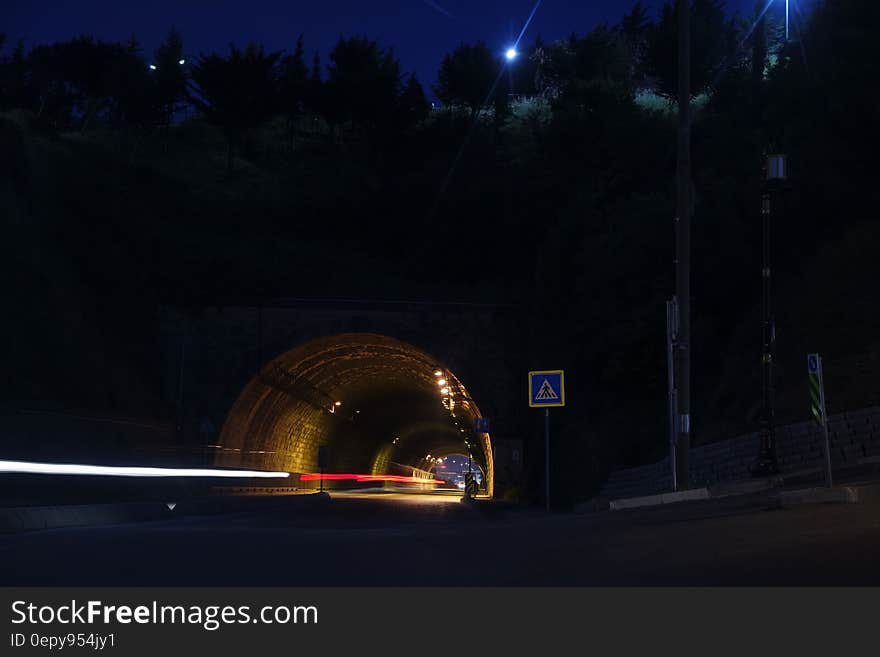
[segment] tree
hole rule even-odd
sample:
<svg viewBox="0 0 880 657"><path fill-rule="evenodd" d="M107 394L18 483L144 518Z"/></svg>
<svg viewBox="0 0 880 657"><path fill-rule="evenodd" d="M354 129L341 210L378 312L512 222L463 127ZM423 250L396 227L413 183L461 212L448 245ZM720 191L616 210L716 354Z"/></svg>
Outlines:
<svg viewBox="0 0 880 657"><path fill-rule="evenodd" d="M82 117L80 129L84 132L98 119L112 108L115 76L115 70L120 64L120 60L126 57L126 48L120 44L93 40L92 37L83 36L58 45L56 64L61 72L63 80L71 85L77 105L77 111Z"/></svg>
<svg viewBox="0 0 880 657"><path fill-rule="evenodd" d="M462 43L452 52L445 55L438 72L438 80L434 90L440 100L449 105L462 105L468 108L473 116L482 108L499 72L499 63L486 44L480 41L473 45Z"/></svg>
<svg viewBox="0 0 880 657"><path fill-rule="evenodd" d="M0 108L6 109L14 107L27 107L29 103L29 87L27 78L28 68L23 42L19 41L13 48L10 54L0 57ZM2 51L5 41L5 35L0 35L0 51Z"/></svg>
<svg viewBox="0 0 880 657"><path fill-rule="evenodd" d="M26 81L24 94L40 119L58 128L78 128L84 132L97 122L112 123L120 121L123 113L131 115L137 113L131 103L136 96L144 96L151 83L143 76L146 66L139 54L139 47L135 40L125 44L97 40L89 36L82 36L69 41L37 46L29 53L24 64L24 71L20 78ZM126 112L122 111L122 104L126 104Z"/></svg>
<svg viewBox="0 0 880 657"><path fill-rule="evenodd" d="M256 128L273 116L277 110L278 98L278 62L282 52L265 53L261 46L250 44L243 50L230 43L230 51L227 58L216 54L201 55L192 70L192 81L189 98L210 123L222 130L227 140L227 160L229 172L233 170L235 149L247 132Z"/></svg>
<svg viewBox="0 0 880 657"><path fill-rule="evenodd" d="M404 128L419 124L426 119L430 112L430 104L425 95L421 85L413 73L408 78L399 99L399 124Z"/></svg>
<svg viewBox="0 0 880 657"><path fill-rule="evenodd" d="M622 38L628 53L631 84L636 88L642 86L644 82L645 55L647 50L648 36L651 24L647 9L640 0L635 3L630 11L624 15L617 29Z"/></svg>
<svg viewBox="0 0 880 657"><path fill-rule="evenodd" d="M30 107L35 113L37 120L44 125L57 129L66 127L71 123L74 102L73 95L56 65L58 46L54 45L37 45L27 55L27 67L29 71L29 84L32 103Z"/></svg>
<svg viewBox="0 0 880 657"><path fill-rule="evenodd" d="M110 62L105 76L105 84L110 98L105 119L110 124L136 129L146 129L154 127L165 120L165 109L157 90L157 84L141 55L141 47L133 36L120 50L117 57Z"/></svg>
<svg viewBox="0 0 880 657"><path fill-rule="evenodd" d="M294 54L285 56L280 60L279 85L279 105L286 118L290 151L293 149L293 144L296 121L302 116L309 102L309 74L304 57L303 37L301 34L297 40Z"/></svg>
<svg viewBox="0 0 880 657"><path fill-rule="evenodd" d="M323 110L331 124L350 123L353 129L374 131L378 128L387 128L396 119L396 110L401 90L401 76L399 63L391 50L382 49L376 42L360 37L339 40L331 52L326 85L327 102Z"/></svg>
<svg viewBox="0 0 880 657"><path fill-rule="evenodd" d="M181 34L176 28L172 27L165 39L155 52L152 72L155 85L156 102L161 109L164 125L169 126L174 116L185 100L187 83L186 76L184 47Z"/></svg>
<svg viewBox="0 0 880 657"><path fill-rule="evenodd" d="M726 17L724 0L691 0L691 16L690 20L691 36L691 97L710 91L723 71L734 64L737 51L737 33L734 20ZM667 0L662 7L660 18L649 30L645 55L646 72L654 79L657 93L670 99L676 98L678 90L678 72L677 59L678 45L677 12L675 3Z"/></svg>

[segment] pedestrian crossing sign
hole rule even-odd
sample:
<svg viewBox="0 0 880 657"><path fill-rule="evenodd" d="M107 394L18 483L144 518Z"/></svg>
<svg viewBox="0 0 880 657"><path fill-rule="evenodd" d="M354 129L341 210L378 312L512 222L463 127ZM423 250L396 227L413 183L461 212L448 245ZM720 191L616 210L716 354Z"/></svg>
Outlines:
<svg viewBox="0 0 880 657"><path fill-rule="evenodd" d="M529 371L529 407L560 407L565 405L564 386L564 374L562 370L553 370L549 371Z"/></svg>

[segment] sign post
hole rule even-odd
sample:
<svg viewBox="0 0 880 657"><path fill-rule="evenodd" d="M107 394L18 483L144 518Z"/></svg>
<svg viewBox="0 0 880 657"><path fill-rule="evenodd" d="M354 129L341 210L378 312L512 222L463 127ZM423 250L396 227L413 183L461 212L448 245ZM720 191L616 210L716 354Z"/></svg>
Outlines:
<svg viewBox="0 0 880 657"><path fill-rule="evenodd" d="M529 404L532 408L543 407L545 411L545 503L547 512L550 511L550 407L561 407L565 406L564 385L564 372L560 370L550 370L548 371L529 371Z"/></svg>
<svg viewBox="0 0 880 657"><path fill-rule="evenodd" d="M831 465L830 446L825 399L824 383L821 357L818 353L808 354L808 369L811 403L811 412L817 424L823 428L826 484L829 488L833 485Z"/></svg>
<svg viewBox="0 0 880 657"><path fill-rule="evenodd" d="M676 442L677 434L676 419L678 414L677 405L677 396L675 380L675 351L678 331L677 308L677 299L673 296L672 300L667 300L666 304L667 316L667 374L669 417L669 456L671 471L671 485L673 493L678 490L676 464Z"/></svg>

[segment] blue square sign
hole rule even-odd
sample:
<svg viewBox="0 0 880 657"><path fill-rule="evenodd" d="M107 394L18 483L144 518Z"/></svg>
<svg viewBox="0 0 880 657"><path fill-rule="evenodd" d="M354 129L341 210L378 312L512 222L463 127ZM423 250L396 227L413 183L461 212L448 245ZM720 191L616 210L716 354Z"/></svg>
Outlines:
<svg viewBox="0 0 880 657"><path fill-rule="evenodd" d="M488 418L479 417L474 419L474 433L488 433L489 431L490 423Z"/></svg>
<svg viewBox="0 0 880 657"><path fill-rule="evenodd" d="M560 407L565 405L564 388L564 374L562 370L553 370L549 371L535 371L529 372L529 407Z"/></svg>

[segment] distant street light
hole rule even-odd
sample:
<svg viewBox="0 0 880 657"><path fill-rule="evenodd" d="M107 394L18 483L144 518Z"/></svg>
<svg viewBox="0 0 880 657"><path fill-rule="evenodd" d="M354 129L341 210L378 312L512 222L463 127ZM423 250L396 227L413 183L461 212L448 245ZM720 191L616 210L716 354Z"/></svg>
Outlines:
<svg viewBox="0 0 880 657"><path fill-rule="evenodd" d="M505 56L508 61L511 61L517 57L518 53L516 49L512 47L506 51Z"/></svg>
<svg viewBox="0 0 880 657"><path fill-rule="evenodd" d="M157 65L151 63L148 65L149 69L154 71L158 69ZM186 64L186 60L182 58L178 60L178 64L182 66Z"/></svg>

